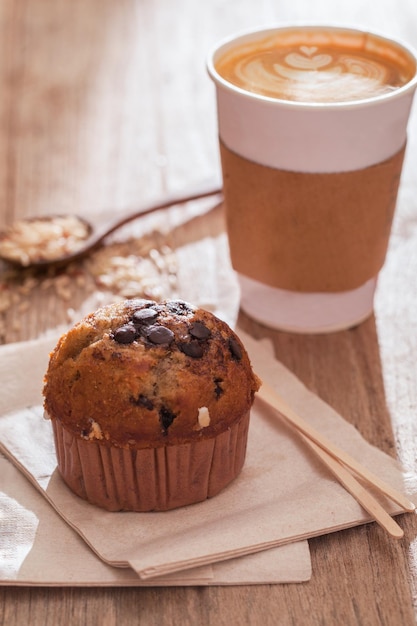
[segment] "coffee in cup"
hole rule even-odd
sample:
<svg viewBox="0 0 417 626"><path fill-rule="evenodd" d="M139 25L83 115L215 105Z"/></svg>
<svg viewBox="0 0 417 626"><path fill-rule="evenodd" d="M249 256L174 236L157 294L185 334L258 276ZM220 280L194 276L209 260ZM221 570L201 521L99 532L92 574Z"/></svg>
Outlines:
<svg viewBox="0 0 417 626"><path fill-rule="evenodd" d="M376 280L385 258L395 206L406 142L406 128L416 83L416 57L408 48L381 36L351 29L309 26L252 32L220 44L209 58L208 70L216 85L220 144L227 222L231 259L240 279L242 308L254 318L276 328L306 332L326 332L356 325L372 313Z"/></svg>
<svg viewBox="0 0 417 626"><path fill-rule="evenodd" d="M391 43L387 45L368 33L336 32L303 29L283 31L256 41L238 46L225 52L217 61L215 67L220 76L229 82L247 91L282 100L317 103L334 103L365 99L388 93L401 87L411 81L415 72L415 61L409 54Z"/></svg>

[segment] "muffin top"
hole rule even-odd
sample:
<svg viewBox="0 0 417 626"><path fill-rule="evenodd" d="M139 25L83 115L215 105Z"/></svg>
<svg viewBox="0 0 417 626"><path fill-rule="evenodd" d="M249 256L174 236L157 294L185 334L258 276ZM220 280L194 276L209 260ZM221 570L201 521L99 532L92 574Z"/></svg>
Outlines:
<svg viewBox="0 0 417 626"><path fill-rule="evenodd" d="M252 370L248 355L241 341L229 326L211 313L180 300L160 302L135 299L105 306L88 315L61 337L51 354L44 387L44 404L46 416L57 420L72 433L84 439L97 440L119 447L143 448L177 444L205 437L211 437L225 430L249 411L260 382Z"/></svg>

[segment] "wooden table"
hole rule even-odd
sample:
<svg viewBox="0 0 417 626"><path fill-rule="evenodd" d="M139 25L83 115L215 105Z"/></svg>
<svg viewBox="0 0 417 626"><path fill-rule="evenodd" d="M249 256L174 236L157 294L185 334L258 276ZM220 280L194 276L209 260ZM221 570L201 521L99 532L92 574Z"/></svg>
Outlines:
<svg viewBox="0 0 417 626"><path fill-rule="evenodd" d="M214 91L205 69L206 52L223 36L248 27L298 20L362 25L417 43L417 6L414 0L368 2L352 0L342 6L331 0L315 3L304 0L285 3L244 0L194 2L190 0L36 0L3 0L0 7L0 225L8 224L15 218L43 213L72 212L90 215L136 205L158 193L186 186L219 172ZM392 540L374 523L309 541L314 575L309 583L246 587L170 588L0 588L0 623L9 626L55 626L59 624L100 624L107 626L130 624L230 625L237 624L409 625L415 623L417 573L416 516L407 514L398 519L406 533L403 541ZM323 336L306 336L269 331L241 315L240 323L257 337L272 337L278 358L315 392L352 422L369 441L400 460L408 470L416 470L417 444L417 291L415 285L417 268L417 109L411 120L406 161L389 253L378 287L374 316L355 329ZM47 284L34 281L24 289L15 285L16 295L0 291L2 343L29 339L67 319L69 309L78 310L86 296L87 284L74 273L70 282ZM189 225L184 237L191 240L220 232L224 226L221 208ZM168 225L178 218L178 208L167 213Z"/></svg>

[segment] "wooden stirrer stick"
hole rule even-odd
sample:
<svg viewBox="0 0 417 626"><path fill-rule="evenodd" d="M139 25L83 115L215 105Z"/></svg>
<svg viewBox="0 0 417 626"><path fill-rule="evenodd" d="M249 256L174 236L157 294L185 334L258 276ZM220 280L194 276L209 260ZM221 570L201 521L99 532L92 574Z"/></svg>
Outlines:
<svg viewBox="0 0 417 626"><path fill-rule="evenodd" d="M335 459L339 462L353 470L360 477L400 506L406 511L412 512L417 507L406 496L380 479L357 461L347 453L338 447L317 431L291 409L281 397L268 385L264 383L257 393L258 397L278 411L287 422Z"/></svg>
<svg viewBox="0 0 417 626"><path fill-rule="evenodd" d="M300 434L305 443L311 448L339 481L343 486L372 517L372 518L394 538L399 539L404 536L403 530L380 504L354 477L348 470L333 457L304 435Z"/></svg>

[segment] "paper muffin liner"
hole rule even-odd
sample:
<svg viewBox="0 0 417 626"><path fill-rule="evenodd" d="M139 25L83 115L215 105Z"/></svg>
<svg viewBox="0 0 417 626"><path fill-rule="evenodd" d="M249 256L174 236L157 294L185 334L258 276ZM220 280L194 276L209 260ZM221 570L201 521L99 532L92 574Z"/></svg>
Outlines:
<svg viewBox="0 0 417 626"><path fill-rule="evenodd" d="M216 495L223 489L240 473L245 459L249 424L249 411L237 422L216 436L181 444L142 449L128 449L120 448L95 440L86 440L72 434L55 418L52 422L59 470L65 482L74 493L91 503L110 511L163 511L199 502Z"/></svg>

